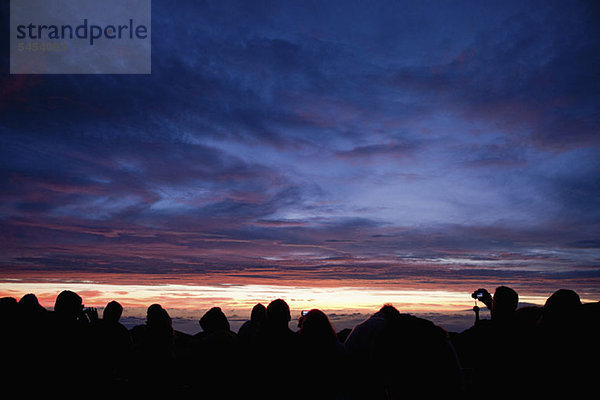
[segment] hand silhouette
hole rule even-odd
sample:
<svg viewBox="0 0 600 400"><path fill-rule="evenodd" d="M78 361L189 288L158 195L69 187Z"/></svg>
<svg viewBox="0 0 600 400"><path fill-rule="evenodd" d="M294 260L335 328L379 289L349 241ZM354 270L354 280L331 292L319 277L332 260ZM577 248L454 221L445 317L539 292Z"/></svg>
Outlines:
<svg viewBox="0 0 600 400"><path fill-rule="evenodd" d="M84 314L90 322L97 322L98 320L98 314L97 309L93 307L88 307L90 308L84 309Z"/></svg>
<svg viewBox="0 0 600 400"><path fill-rule="evenodd" d="M484 288L480 288L478 289L472 293L472 297L477 300L481 301L483 303L489 308L491 308L493 299L490 293Z"/></svg>

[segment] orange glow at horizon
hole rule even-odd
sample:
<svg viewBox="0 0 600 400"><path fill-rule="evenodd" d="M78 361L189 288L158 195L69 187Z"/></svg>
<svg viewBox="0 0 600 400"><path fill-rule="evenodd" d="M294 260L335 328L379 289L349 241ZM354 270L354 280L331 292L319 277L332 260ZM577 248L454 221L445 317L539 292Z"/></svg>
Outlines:
<svg viewBox="0 0 600 400"><path fill-rule="evenodd" d="M340 286L333 287L329 286L307 285L301 282L297 285L268 283L202 284L164 283L149 284L149 282L99 283L91 280L31 282L4 279L0 284L0 296L11 296L18 299L28 293L34 293L44 307L51 309L59 292L63 290L71 290L77 292L83 299L86 306L102 308L111 300L117 300L126 308L145 308L157 302L169 310L178 310L185 313L200 312L214 306L248 313L255 304L260 303L266 304L277 298L284 298L292 310L317 308L330 311L357 312L370 313L380 308L383 304L390 303L403 312L455 312L467 310L474 304L468 292L435 288L398 288L391 285L379 286L353 286L347 282L339 282ZM520 301L542 305L547 297L538 295L522 296Z"/></svg>

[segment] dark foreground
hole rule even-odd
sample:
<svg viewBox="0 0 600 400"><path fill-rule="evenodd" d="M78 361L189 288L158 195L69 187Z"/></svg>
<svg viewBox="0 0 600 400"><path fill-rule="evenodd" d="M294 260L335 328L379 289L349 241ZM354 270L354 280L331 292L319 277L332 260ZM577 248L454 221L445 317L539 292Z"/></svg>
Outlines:
<svg viewBox="0 0 600 400"><path fill-rule="evenodd" d="M315 308L299 319L297 332L290 330L290 310L284 300L275 300L266 307L259 304L254 307L250 319L236 332L231 331L226 317L218 307L209 310L199 321L203 331L193 336L174 330L168 312L156 303L149 307L145 324L127 330L119 321L123 309L118 302L109 302L101 319L95 309L83 309L81 296L64 290L57 298L53 312L40 306L35 295L29 294L20 299L2 298L0 308L3 387L22 396L30 394L87 397L95 395L117 397L160 396L215 399L290 399L392 399L441 396L448 398L480 396L543 397L560 394L576 396L595 389L594 380L598 374L600 303L581 304L576 292L565 290L556 291L542 307L516 308L514 291L500 287L486 302L491 311L491 319L480 321L464 332L448 333L428 320L401 313L391 305L386 305L353 329L335 333L326 314Z"/></svg>

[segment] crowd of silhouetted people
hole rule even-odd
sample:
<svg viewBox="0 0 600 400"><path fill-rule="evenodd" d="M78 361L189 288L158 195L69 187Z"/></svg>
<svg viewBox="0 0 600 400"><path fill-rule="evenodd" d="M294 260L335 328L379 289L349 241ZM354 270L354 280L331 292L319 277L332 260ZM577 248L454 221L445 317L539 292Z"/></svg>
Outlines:
<svg viewBox="0 0 600 400"><path fill-rule="evenodd" d="M254 306L248 319L237 332L232 331L227 317L219 307L210 308L198 321L203 331L193 336L174 329L169 312L157 303L148 307L145 323L128 329L120 323L123 307L116 301L108 302L100 318L96 309L84 307L82 297L71 291L62 291L57 297L52 312L41 306L33 293L18 299L7 297L0 299L2 374L6 390L13 386L22 395L29 393L120 396L165 395L212 399L371 399L380 400L440 396L503 395L515 397L554 395L562 393L583 394L592 389L598 372L600 302L583 304L575 291L561 289L552 294L542 306L519 307L518 294L509 287L499 286L492 295L483 288L472 294L490 309L490 319L476 319L474 325L462 332L448 332L429 320L402 313L389 303L354 328L336 332L327 315L317 308L302 313L294 330L290 328L291 316L288 304L282 299Z"/></svg>

